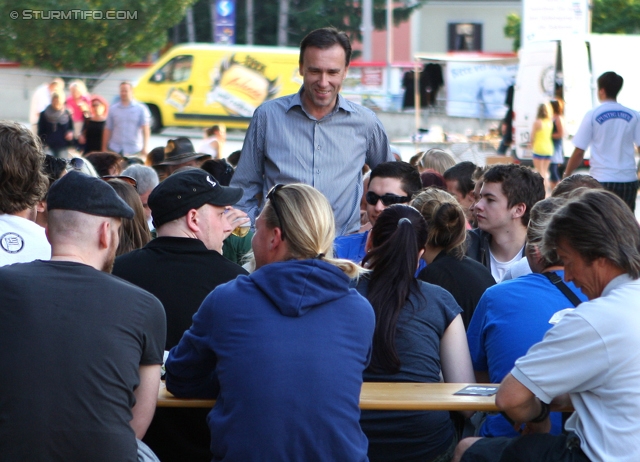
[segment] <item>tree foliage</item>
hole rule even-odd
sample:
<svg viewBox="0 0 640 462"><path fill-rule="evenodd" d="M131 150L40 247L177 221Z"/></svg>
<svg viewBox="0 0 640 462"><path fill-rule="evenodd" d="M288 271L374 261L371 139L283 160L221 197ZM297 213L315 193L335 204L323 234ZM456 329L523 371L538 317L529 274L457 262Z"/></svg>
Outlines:
<svg viewBox="0 0 640 462"><path fill-rule="evenodd" d="M592 31L598 33L629 34L636 34L640 33L640 0L593 0Z"/></svg>
<svg viewBox="0 0 640 462"><path fill-rule="evenodd" d="M513 46L513 52L517 51L520 47L521 37L521 20L520 16L514 13L512 13L507 16L506 20L507 22L503 29L505 37L514 39Z"/></svg>
<svg viewBox="0 0 640 462"><path fill-rule="evenodd" d="M31 0L27 2L0 0L0 57L17 61L26 66L32 66L57 71L68 71L82 73L99 73L120 67L129 62L135 62L158 50L166 42L168 29L184 17L186 8L195 0L68 0L64 2L53 0ZM128 12L128 19L100 20L97 13L82 13L82 11L99 11L105 18L108 12ZM66 19L50 19L59 14L66 15ZM127 13L118 13L119 17L127 17Z"/></svg>

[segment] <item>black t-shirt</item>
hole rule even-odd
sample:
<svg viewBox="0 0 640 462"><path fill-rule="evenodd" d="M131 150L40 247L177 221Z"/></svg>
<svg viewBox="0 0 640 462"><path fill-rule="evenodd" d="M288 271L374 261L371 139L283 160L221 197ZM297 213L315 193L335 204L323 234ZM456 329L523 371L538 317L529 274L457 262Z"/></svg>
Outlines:
<svg viewBox="0 0 640 462"><path fill-rule="evenodd" d="M170 237L158 237L142 248L118 257L114 266L113 273L156 295L164 305L167 317L167 329L166 350L178 344L185 330L189 330L192 318L205 298L215 287L248 273L240 266L228 260L216 251L208 250L202 242L192 238ZM212 457L210 450L210 431L206 422L206 417L210 409L180 409L158 408L144 440L163 462L209 462Z"/></svg>
<svg viewBox="0 0 640 462"><path fill-rule="evenodd" d="M154 294L162 303L165 309L167 318L167 326L166 351L178 344L185 330L189 329L192 317L206 296L217 286L234 279L239 275L248 274L243 268L223 257L219 252L207 249L201 241L193 238L171 237L158 237L141 249L135 250L117 258L113 270L114 274Z"/></svg>
<svg viewBox="0 0 640 462"><path fill-rule="evenodd" d="M137 447L134 433L129 423L132 417L131 410L135 403L134 390L139 384L139 366L161 364L165 332L165 316L160 302L149 293L113 276L83 264L71 262L36 261L0 268L0 420L0 453L3 461L46 460L75 461L137 461Z"/></svg>
<svg viewBox="0 0 640 462"><path fill-rule="evenodd" d="M481 297L487 288L495 284L495 280L488 269L480 263L466 256L461 261L443 251L430 264L419 273L418 278L426 282L442 287L452 294L454 298L463 310L462 319L466 329Z"/></svg>
<svg viewBox="0 0 640 462"><path fill-rule="evenodd" d="M107 121L100 121L86 120L84 124L85 137L86 141L85 140L84 154L102 151L102 146L103 134L106 122Z"/></svg>

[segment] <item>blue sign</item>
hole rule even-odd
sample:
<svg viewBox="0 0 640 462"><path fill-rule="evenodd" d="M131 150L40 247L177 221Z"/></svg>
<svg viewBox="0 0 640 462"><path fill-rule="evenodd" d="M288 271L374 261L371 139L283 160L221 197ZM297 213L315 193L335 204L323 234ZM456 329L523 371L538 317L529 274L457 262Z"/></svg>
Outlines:
<svg viewBox="0 0 640 462"><path fill-rule="evenodd" d="M235 44L235 0L217 0L216 6L215 29L215 43L226 44Z"/></svg>

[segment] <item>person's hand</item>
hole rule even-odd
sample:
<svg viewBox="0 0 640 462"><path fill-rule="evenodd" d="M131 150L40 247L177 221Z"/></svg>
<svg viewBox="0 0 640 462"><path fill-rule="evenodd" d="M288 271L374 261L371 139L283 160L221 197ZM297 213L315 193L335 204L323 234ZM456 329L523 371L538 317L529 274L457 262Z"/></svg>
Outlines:
<svg viewBox="0 0 640 462"><path fill-rule="evenodd" d="M250 223L250 219L248 215L244 211L231 207L227 207L225 211L225 215L231 227L231 230L225 233L225 240L235 228L243 224Z"/></svg>
<svg viewBox="0 0 640 462"><path fill-rule="evenodd" d="M70 141L74 140L73 139L73 133L72 131L68 131L65 135L65 140Z"/></svg>
<svg viewBox="0 0 640 462"><path fill-rule="evenodd" d="M86 138L84 134L81 134L78 139L78 143L81 145L84 145L86 142Z"/></svg>

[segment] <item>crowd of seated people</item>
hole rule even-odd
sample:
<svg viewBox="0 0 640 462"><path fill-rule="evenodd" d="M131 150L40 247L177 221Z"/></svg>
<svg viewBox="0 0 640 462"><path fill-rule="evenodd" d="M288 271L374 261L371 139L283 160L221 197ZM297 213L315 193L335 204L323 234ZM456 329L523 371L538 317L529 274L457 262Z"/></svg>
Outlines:
<svg viewBox="0 0 640 462"><path fill-rule="evenodd" d="M337 205L312 186L296 180L264 190L255 222L241 205L246 190L234 179L236 160L222 158L223 136L219 135L215 154L197 152L188 137L173 138L137 163L109 151L69 159L45 154L40 139L21 124L0 121L0 350L0 438L3 460L194 461L308 460L381 461L535 461L552 460L579 461L638 460L640 353L640 228L628 205L588 175L573 174L560 182L546 200L543 177L528 167L509 163L480 168L469 162L454 163L448 154L436 149L415 156L412 162L388 161L373 165L368 175L355 175L355 189L363 192L362 232L336 236ZM362 382L500 383L495 402L501 414L450 413L446 411L359 410ZM155 409L161 378L175 397L217 399L213 409ZM565 422L558 410L569 405L576 410ZM74 86L75 102L82 108L82 89Z"/></svg>

